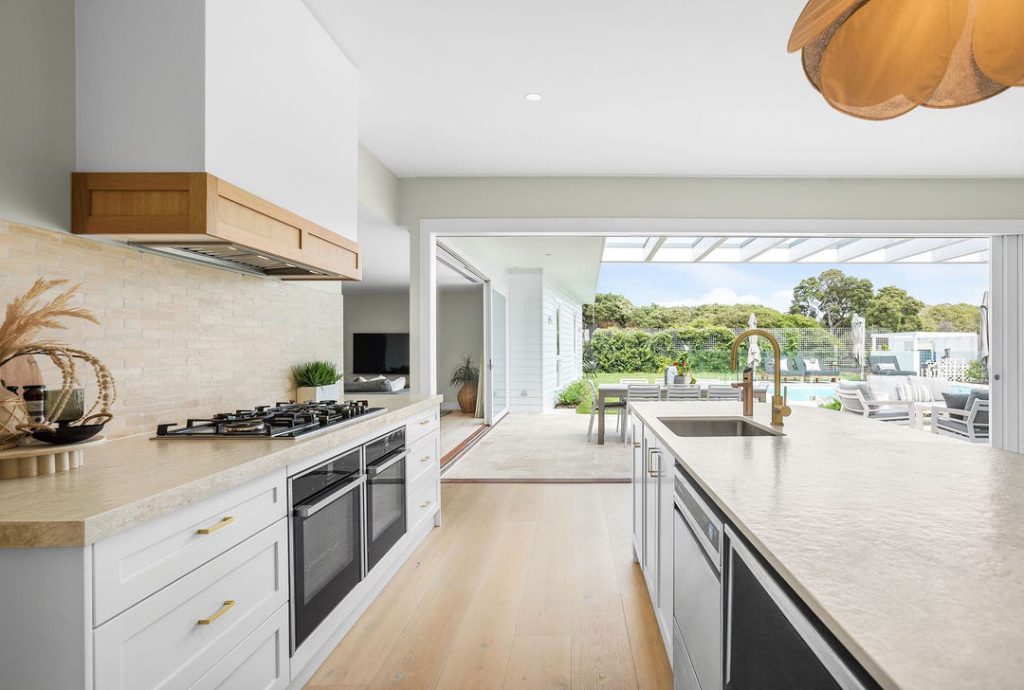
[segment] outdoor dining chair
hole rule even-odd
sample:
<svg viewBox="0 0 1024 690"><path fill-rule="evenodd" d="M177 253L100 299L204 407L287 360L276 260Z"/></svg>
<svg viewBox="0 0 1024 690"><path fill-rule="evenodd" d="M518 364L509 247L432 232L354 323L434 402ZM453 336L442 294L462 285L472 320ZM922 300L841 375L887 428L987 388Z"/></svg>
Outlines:
<svg viewBox="0 0 1024 690"><path fill-rule="evenodd" d="M626 405L625 400L606 400L604 403L604 413L607 414L613 411L616 418L616 433L621 433L624 422L624 413ZM591 390L592 402L587 437L589 441L593 433L596 415L599 413L598 406L598 389L593 379L588 379Z"/></svg>
<svg viewBox="0 0 1024 690"><path fill-rule="evenodd" d="M650 380L643 378L621 378L619 382L621 384L625 384L630 385L635 384L639 384L650 385Z"/></svg>
<svg viewBox="0 0 1024 690"><path fill-rule="evenodd" d="M629 384L627 391L627 395L626 402L645 401L661 401L661 386L656 384ZM627 439L627 429L623 429L621 436L625 442ZM627 406L627 427L632 426L629 423L628 408Z"/></svg>
<svg viewBox="0 0 1024 690"><path fill-rule="evenodd" d="M691 384L671 384L666 387L666 399L671 401L696 400L700 400L700 386Z"/></svg>
<svg viewBox="0 0 1024 690"><path fill-rule="evenodd" d="M742 390L725 384L719 385L713 384L708 387L707 400L740 400L742 397Z"/></svg>

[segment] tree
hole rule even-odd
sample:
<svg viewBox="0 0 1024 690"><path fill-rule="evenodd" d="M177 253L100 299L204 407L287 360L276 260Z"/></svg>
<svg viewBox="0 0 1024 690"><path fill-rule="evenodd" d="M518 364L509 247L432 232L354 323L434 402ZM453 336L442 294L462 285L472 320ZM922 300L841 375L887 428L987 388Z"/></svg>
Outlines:
<svg viewBox="0 0 1024 690"><path fill-rule="evenodd" d="M919 313L922 330L931 331L960 332L975 332L979 328L980 320L980 310L978 306L964 303L954 304L945 303L935 305L925 306Z"/></svg>
<svg viewBox="0 0 1024 690"><path fill-rule="evenodd" d="M793 301L790 314L801 314L818 320L830 330L843 326L849 326L853 313L864 313L872 296L873 286L870 280L850 276L837 269L827 269L818 276L804 279L794 288Z"/></svg>
<svg viewBox="0 0 1024 690"><path fill-rule="evenodd" d="M583 306L583 316L586 323L595 323L602 328L618 326L625 327L634 308L633 304L624 296L612 293L598 293L595 297L595 304Z"/></svg>
<svg viewBox="0 0 1024 690"><path fill-rule="evenodd" d="M865 315L868 326L893 332L921 330L921 320L917 314L924 308L924 303L909 295L906 290L893 286L885 286L877 291L868 304Z"/></svg>

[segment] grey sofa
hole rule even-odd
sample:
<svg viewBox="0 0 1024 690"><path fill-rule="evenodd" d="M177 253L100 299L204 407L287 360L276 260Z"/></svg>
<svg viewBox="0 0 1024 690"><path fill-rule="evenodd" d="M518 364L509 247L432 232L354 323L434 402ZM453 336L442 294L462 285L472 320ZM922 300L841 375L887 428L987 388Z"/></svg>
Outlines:
<svg viewBox="0 0 1024 690"><path fill-rule="evenodd" d="M371 377L359 377L347 378L344 382L344 391L347 393L394 393L404 389L406 384L406 378L401 376L393 379L385 377L369 378ZM357 378L367 378L363 381L357 380Z"/></svg>

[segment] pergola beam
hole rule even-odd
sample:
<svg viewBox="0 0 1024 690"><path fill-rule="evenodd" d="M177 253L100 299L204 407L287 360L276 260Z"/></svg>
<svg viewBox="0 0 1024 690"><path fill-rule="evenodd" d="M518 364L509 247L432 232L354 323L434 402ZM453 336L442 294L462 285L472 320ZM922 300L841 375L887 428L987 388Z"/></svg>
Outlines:
<svg viewBox="0 0 1024 690"><path fill-rule="evenodd" d="M944 262L988 250L990 241L986 238L973 238L956 242L932 251L932 261L937 262Z"/></svg>
<svg viewBox="0 0 1024 690"><path fill-rule="evenodd" d="M810 256L834 247L842 241L842 239L828 238L809 238L788 250L789 254L789 260L793 262L800 261Z"/></svg>
<svg viewBox="0 0 1024 690"><path fill-rule="evenodd" d="M887 262L895 262L921 255L951 244L951 239L924 238L909 240L885 249L885 258Z"/></svg>
<svg viewBox="0 0 1024 690"><path fill-rule="evenodd" d="M726 241L727 237L701 237L692 248L692 252L691 261L695 262L699 262L706 258L710 253L722 245Z"/></svg>
<svg viewBox="0 0 1024 690"><path fill-rule="evenodd" d="M862 238L838 248L837 253L837 262L846 262L882 249L886 249L893 246L908 241L900 238L884 238L872 239Z"/></svg>
<svg viewBox="0 0 1024 690"><path fill-rule="evenodd" d="M643 249L643 262L651 262L655 256L667 239L667 237L662 236L660 237L652 237L647 240Z"/></svg>
<svg viewBox="0 0 1024 690"><path fill-rule="evenodd" d="M785 241L783 238L754 238L740 248L740 257L741 261L746 262L751 261L776 246Z"/></svg>

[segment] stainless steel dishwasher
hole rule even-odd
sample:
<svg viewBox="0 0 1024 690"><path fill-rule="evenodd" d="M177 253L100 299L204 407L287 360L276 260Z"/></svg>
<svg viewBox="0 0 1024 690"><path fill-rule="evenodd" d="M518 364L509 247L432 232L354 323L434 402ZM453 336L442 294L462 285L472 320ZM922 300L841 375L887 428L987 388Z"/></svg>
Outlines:
<svg viewBox="0 0 1024 690"><path fill-rule="evenodd" d="M721 690L723 673L723 592L722 588L723 524L692 487L680 468L675 466L675 510L673 524L674 550L674 600L673 607L674 629L673 658L674 683L676 690Z"/></svg>

